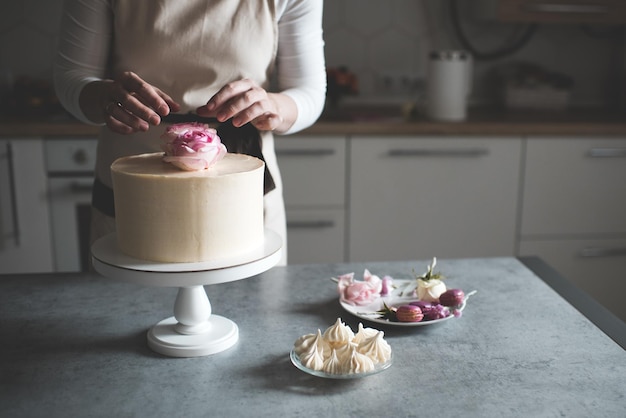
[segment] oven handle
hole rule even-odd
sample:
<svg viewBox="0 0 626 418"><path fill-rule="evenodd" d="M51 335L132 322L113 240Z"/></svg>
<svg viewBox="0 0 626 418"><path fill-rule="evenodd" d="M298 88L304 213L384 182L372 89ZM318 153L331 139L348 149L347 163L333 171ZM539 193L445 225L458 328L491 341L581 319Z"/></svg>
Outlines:
<svg viewBox="0 0 626 418"><path fill-rule="evenodd" d="M93 188L91 183L87 184L82 183L78 182L72 182L69 187L71 192L76 194L80 194L91 193Z"/></svg>
<svg viewBox="0 0 626 418"><path fill-rule="evenodd" d="M13 154L12 144L8 141L6 149L6 153L8 173L9 188L11 208L12 234L7 234L6 238L12 237L16 246L20 246L20 232L18 215L17 196L15 181Z"/></svg>

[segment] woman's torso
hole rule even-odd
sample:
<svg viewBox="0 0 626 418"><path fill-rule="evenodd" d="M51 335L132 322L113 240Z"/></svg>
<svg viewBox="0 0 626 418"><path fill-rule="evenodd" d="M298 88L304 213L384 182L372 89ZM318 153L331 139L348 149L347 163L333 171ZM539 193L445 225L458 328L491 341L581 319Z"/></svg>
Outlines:
<svg viewBox="0 0 626 418"><path fill-rule="evenodd" d="M274 64L277 46L277 25L273 1L197 0L157 0L151 1L113 0L113 48L111 67L114 72L133 71L149 83L155 85L181 104L181 112L186 113L206 103L215 92L228 82L243 78L250 78L260 85L266 87ZM160 137L164 128L157 126L144 133L129 135L115 134L106 128L102 128L98 149L97 176L105 184L110 186L109 166L118 157L139 153L160 151ZM273 142L268 138L263 144L263 153L273 154ZM278 171L271 166L270 171Z"/></svg>

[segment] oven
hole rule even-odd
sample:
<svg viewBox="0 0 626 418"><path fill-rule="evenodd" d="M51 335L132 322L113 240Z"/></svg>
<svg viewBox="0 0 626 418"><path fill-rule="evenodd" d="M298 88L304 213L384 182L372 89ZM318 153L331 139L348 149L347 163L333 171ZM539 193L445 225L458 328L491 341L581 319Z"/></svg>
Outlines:
<svg viewBox="0 0 626 418"><path fill-rule="evenodd" d="M91 194L96 157L97 139L93 138L74 138L70 139L46 139L46 164L48 184L48 189L54 270L58 272L65 272L88 271L90 267L90 252L89 237L91 213Z"/></svg>

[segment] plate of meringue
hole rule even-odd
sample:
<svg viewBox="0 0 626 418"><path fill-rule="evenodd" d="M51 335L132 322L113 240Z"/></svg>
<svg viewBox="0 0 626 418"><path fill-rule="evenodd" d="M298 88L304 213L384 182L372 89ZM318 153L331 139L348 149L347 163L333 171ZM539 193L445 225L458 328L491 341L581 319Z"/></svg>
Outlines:
<svg viewBox="0 0 626 418"><path fill-rule="evenodd" d="M335 323L324 331L318 329L316 333L305 334L297 338L290 353L291 362L300 370L317 377L333 379L350 379L361 378L382 372L390 367L392 363L392 351L390 346L384 338L384 332L371 328L364 327L361 323L356 333L338 317Z"/></svg>

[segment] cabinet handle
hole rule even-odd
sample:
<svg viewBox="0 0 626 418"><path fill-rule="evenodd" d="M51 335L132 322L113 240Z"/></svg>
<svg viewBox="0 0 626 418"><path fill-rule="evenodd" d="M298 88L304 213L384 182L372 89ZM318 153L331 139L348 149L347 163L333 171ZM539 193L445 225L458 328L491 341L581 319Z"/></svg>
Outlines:
<svg viewBox="0 0 626 418"><path fill-rule="evenodd" d="M336 151L331 148L326 149L276 149L275 152L277 156L321 156L334 155Z"/></svg>
<svg viewBox="0 0 626 418"><path fill-rule="evenodd" d="M626 157L626 148L593 148L589 151L588 155L593 158L622 158Z"/></svg>
<svg viewBox="0 0 626 418"><path fill-rule="evenodd" d="M287 229L314 229L331 228L335 226L335 222L326 220L320 220L316 221L287 221Z"/></svg>
<svg viewBox="0 0 626 418"><path fill-rule="evenodd" d="M487 155L489 154L489 150L485 148L469 148L465 149L390 149L387 153L388 156L393 157L477 157Z"/></svg>
<svg viewBox="0 0 626 418"><path fill-rule="evenodd" d="M626 248L609 248L593 247L589 247L581 250L579 255L584 258L609 257L617 257L626 256Z"/></svg>
<svg viewBox="0 0 626 418"><path fill-rule="evenodd" d="M594 4L572 4L550 3L536 3L532 4L527 4L523 6L523 9L528 12L537 13L553 13L576 14L606 14L609 10L607 6Z"/></svg>

